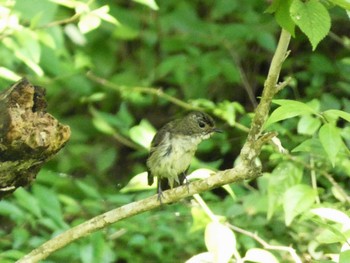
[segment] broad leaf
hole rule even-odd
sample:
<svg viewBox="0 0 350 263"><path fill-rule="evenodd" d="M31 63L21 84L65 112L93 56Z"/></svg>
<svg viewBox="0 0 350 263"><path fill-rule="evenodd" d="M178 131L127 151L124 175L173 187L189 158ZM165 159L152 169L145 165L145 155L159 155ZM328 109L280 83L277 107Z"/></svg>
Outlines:
<svg viewBox="0 0 350 263"><path fill-rule="evenodd" d="M330 29L331 23L329 12L326 8L320 1L316 0L312 0L304 2L300 0L293 0L290 9L290 13L293 20L298 26L301 30L308 38L311 43L313 51L317 47L318 43L327 35Z"/></svg>
<svg viewBox="0 0 350 263"><path fill-rule="evenodd" d="M342 118L347 121L350 122L350 113L344 112L346 111L336 110L328 110L322 113L327 116L328 114Z"/></svg>
<svg viewBox="0 0 350 263"><path fill-rule="evenodd" d="M343 251L340 253L339 262L340 263L346 263L350 262L350 250L347 250Z"/></svg>
<svg viewBox="0 0 350 263"><path fill-rule="evenodd" d="M131 180L127 183L128 184L119 191L122 193L126 193L130 192L139 191L156 188L156 180L154 180L154 184L151 186L148 185L147 176L147 172L143 172L139 174L138 174L131 178Z"/></svg>
<svg viewBox="0 0 350 263"><path fill-rule="evenodd" d="M207 248L209 252L213 253L215 258L214 262L220 262L224 263L229 261L233 255L236 249L236 239L234 234L231 229L224 225L218 222L212 222L207 225L205 232L205 243Z"/></svg>
<svg viewBox="0 0 350 263"><path fill-rule="evenodd" d="M129 130L130 137L133 141L144 147L148 149L154 136L155 132L155 130L151 124L146 120L141 120L140 124L133 127Z"/></svg>
<svg viewBox="0 0 350 263"><path fill-rule="evenodd" d="M311 114L317 114L317 113L313 108L306 104L298 101L288 100L275 100L273 101L275 104L282 105L274 111L272 113L268 119L265 125L265 129L266 128L273 123L290 118L297 116Z"/></svg>
<svg viewBox="0 0 350 263"><path fill-rule="evenodd" d="M292 188L288 189L284 196L284 202L285 222L287 226L289 226L295 217L307 210L311 207L315 200L316 193L315 192L310 186L301 184L299 185L293 186Z"/></svg>
<svg viewBox="0 0 350 263"><path fill-rule="evenodd" d="M316 118L311 115L305 115L303 116L302 116L298 123L298 125L297 129L299 134L313 135L319 128L321 124L321 122L319 118Z"/></svg>
<svg viewBox="0 0 350 263"><path fill-rule="evenodd" d="M322 218L327 219L340 224L344 227L348 229L350 229L350 220L349 216L342 212L336 209L330 208L316 208L311 210L312 213Z"/></svg>
<svg viewBox="0 0 350 263"><path fill-rule="evenodd" d="M154 10L158 10L159 8L157 4L154 0L134 0L132 1L137 2L144 5L149 7L150 8Z"/></svg>
<svg viewBox="0 0 350 263"><path fill-rule="evenodd" d="M249 262L268 263L277 263L279 262L275 256L270 252L266 250L257 248L253 248L248 250L244 258L244 262L249 261Z"/></svg>
<svg viewBox="0 0 350 263"><path fill-rule="evenodd" d="M336 156L338 153L342 144L341 136L339 131L334 125L327 123L322 126L319 132L319 137L322 145L327 154L329 159L333 166L335 165Z"/></svg>
<svg viewBox="0 0 350 263"><path fill-rule="evenodd" d="M279 1L279 5L275 13L275 17L277 22L280 26L286 30L293 36L295 35L295 24L290 15L290 13L289 11L292 0L281 0L283 1Z"/></svg>

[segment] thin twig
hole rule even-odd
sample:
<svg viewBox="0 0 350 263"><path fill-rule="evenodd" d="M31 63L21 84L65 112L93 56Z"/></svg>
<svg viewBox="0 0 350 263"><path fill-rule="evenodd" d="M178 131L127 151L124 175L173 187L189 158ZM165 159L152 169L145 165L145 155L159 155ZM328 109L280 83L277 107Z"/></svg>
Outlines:
<svg viewBox="0 0 350 263"><path fill-rule="evenodd" d="M350 197L345 191L334 179L332 175L321 169L316 168L305 162L291 155L287 154L286 157L291 160L295 162L304 165L302 166L310 170L317 170L319 174L325 177L340 194L344 199L346 202L350 204Z"/></svg>
<svg viewBox="0 0 350 263"><path fill-rule="evenodd" d="M279 83L278 82L276 89L277 87L277 92L281 91L283 89L291 82L292 78L293 77L290 77L286 78L283 82Z"/></svg>
<svg viewBox="0 0 350 263"><path fill-rule="evenodd" d="M291 256L296 263L302 263L302 262L300 258L292 247L283 246L271 245L264 240L256 234L233 225L227 223L228 226L233 230L239 233L243 234L252 238L262 245L265 249L272 250L286 251L286 252L290 253Z"/></svg>
<svg viewBox="0 0 350 263"><path fill-rule="evenodd" d="M160 88L148 87L127 87L118 85L111 82L94 74L94 73L90 71L87 73L87 77L95 82L100 84L111 89L121 93L126 91L129 92L135 92L147 94L154 95L160 98L162 98L178 106L187 110L204 110L203 108L194 106L181 100L167 94L161 89ZM235 122L233 126L238 129L242 131L247 132L249 131L249 128L237 122Z"/></svg>
<svg viewBox="0 0 350 263"><path fill-rule="evenodd" d="M195 194L194 196L193 194L193 197L201 207L207 215L211 220L211 221L216 222L218 221L218 217L214 214L204 201L199 194Z"/></svg>
<svg viewBox="0 0 350 263"><path fill-rule="evenodd" d="M144 149L141 145L137 144L130 140L124 137L120 134L116 132L112 135L115 140L128 147L135 150L139 150Z"/></svg>
<svg viewBox="0 0 350 263"><path fill-rule="evenodd" d="M229 41L223 41L223 44L224 46L228 51L232 59L236 65L238 69L242 82L244 88L247 93L250 100L255 109L257 105L258 104L255 97L253 90L253 89L243 68L242 64L233 48L232 48L230 43L227 42Z"/></svg>
<svg viewBox="0 0 350 263"><path fill-rule="evenodd" d="M312 187L315 191L316 195L316 197L315 199L317 204L318 204L322 203L320 202L320 198L317 190L317 180L315 170L315 165L313 156L311 156L310 161L311 171L310 169L311 181Z"/></svg>
<svg viewBox="0 0 350 263"><path fill-rule="evenodd" d="M43 29L52 27L62 25L68 24L76 21L80 18L81 14L77 14L77 13L72 16L71 17L60 20L54 21L44 25L40 26L39 26L33 29Z"/></svg>
<svg viewBox="0 0 350 263"><path fill-rule="evenodd" d="M103 78L97 76L93 73L90 70L87 74L87 77L92 80L104 86L114 90L118 92L122 92L127 90L129 92L134 92L150 94L162 98L171 102L172 103L188 110L200 110L200 108L196 107L193 106L165 93L160 89L159 88L141 87L127 87L118 85L111 82Z"/></svg>

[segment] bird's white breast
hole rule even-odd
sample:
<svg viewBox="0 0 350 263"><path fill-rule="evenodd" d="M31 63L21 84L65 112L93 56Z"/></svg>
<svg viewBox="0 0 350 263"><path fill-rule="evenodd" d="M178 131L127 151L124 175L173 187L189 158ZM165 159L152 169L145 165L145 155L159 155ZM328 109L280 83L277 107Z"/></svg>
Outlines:
<svg viewBox="0 0 350 263"><path fill-rule="evenodd" d="M157 147L150 158L149 162L152 162L153 165L149 165L152 174L161 178L168 178L170 187L172 188L175 181L179 183L178 178L179 174L186 171L190 164L193 156L196 150L198 145L204 138L201 136L190 136L179 135L169 136L169 134L166 134L164 140Z"/></svg>

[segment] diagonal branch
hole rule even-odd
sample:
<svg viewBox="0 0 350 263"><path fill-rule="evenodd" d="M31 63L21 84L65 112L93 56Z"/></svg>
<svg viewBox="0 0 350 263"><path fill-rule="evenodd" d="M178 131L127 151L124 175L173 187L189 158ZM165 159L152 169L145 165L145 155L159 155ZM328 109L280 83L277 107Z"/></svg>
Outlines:
<svg viewBox="0 0 350 263"><path fill-rule="evenodd" d="M277 91L277 83L280 73L282 64L285 59L290 38L290 34L286 31L282 30L276 51L272 60L270 68L265 84L261 100L258 106L245 144L243 147L240 155L242 162L232 169L218 172L214 175L208 178L194 182L189 185L189 189L185 186L178 187L170 190L164 191L163 203L174 203L186 197L199 193L227 184L255 178L261 175L260 168L256 167L254 160L260 153L263 141L271 135L262 135L263 126L268 116L272 98ZM159 207L160 204L157 199L157 195L148 198L125 205L95 217L77 226L72 228L48 241L28 254L17 262L24 263L35 262L44 259L57 250L76 240L116 222L155 208Z"/></svg>

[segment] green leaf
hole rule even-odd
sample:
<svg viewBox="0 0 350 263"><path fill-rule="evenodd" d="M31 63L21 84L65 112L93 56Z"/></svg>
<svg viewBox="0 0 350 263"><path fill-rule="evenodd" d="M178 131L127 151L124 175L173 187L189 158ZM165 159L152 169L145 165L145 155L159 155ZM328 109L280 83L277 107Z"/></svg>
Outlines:
<svg viewBox="0 0 350 263"><path fill-rule="evenodd" d="M339 263L346 263L350 262L350 250L344 250L346 251L342 251L340 254L339 259Z"/></svg>
<svg viewBox="0 0 350 263"><path fill-rule="evenodd" d="M231 102L226 100L224 101L223 101L218 104L217 105L213 111L216 116L218 116L224 120L230 125L232 126L235 124L236 120L236 112L242 113L242 111L244 111L242 107L239 103L235 102Z"/></svg>
<svg viewBox="0 0 350 263"><path fill-rule="evenodd" d="M325 155L325 152L319 140L320 139L314 138L310 139L308 139L304 141L297 146L291 151L294 152L303 152L312 153L316 155L314 156Z"/></svg>
<svg viewBox="0 0 350 263"><path fill-rule="evenodd" d="M350 229L350 219L348 215L343 212L333 208L316 208L311 210L311 213L317 215L322 218L327 219L340 224L345 228L343 229Z"/></svg>
<svg viewBox="0 0 350 263"><path fill-rule="evenodd" d="M112 135L116 134L116 131L112 125L113 124L112 122L114 118L115 120L115 116L112 115L107 113L101 112L91 106L92 107L89 107L90 112L93 116L92 123L93 121L93 124L97 130L108 135Z"/></svg>
<svg viewBox="0 0 350 263"><path fill-rule="evenodd" d="M205 243L208 250L210 252L214 255L214 262L228 262L234 253L236 249L236 239L234 234L231 229L224 225L218 222L212 222L207 225L205 232Z"/></svg>
<svg viewBox="0 0 350 263"><path fill-rule="evenodd" d="M328 114L342 118L347 121L350 122L350 113L344 112L346 111L336 110L328 110L322 113L327 116Z"/></svg>
<svg viewBox="0 0 350 263"><path fill-rule="evenodd" d="M54 191L40 185L37 184L33 186L33 191L35 196L38 201L41 208L46 214L50 216L51 219L55 222L57 226L62 227L62 228L66 226L63 220L63 217L60 203L59 202L57 196Z"/></svg>
<svg viewBox="0 0 350 263"><path fill-rule="evenodd" d="M315 222L323 231L318 235L317 234L316 240L322 243L328 244L332 243L336 243L340 242L341 243L346 242L349 236L349 230L345 231L344 230L340 225L332 224L323 220L321 220L317 218L312 218L311 220Z"/></svg>
<svg viewBox="0 0 350 263"><path fill-rule="evenodd" d="M141 120L140 124L133 127L129 130L130 137L133 141L146 148L147 150L150 146L150 145L155 133L155 130L153 126L146 120Z"/></svg>
<svg viewBox="0 0 350 263"><path fill-rule="evenodd" d="M76 183L78 187L86 196L91 198L94 199L102 199L102 197L98 190L91 184L88 183L80 180L81 181L76 181Z"/></svg>
<svg viewBox="0 0 350 263"><path fill-rule="evenodd" d="M57 4L53 3L53 1L47 0L33 0L29 1L25 0L16 0L15 3L14 7L13 7L16 12L20 12L21 16L22 19L26 19L30 21L35 17L36 17L37 21L35 26L41 26L46 24L52 21L57 11Z"/></svg>
<svg viewBox="0 0 350 263"><path fill-rule="evenodd" d="M304 2L297 0L293 0L290 9L290 13L293 20L298 26L301 30L308 38L311 43L313 50L315 50L318 44L328 33L330 29L331 25L331 21L329 13L327 9L317 0L312 0Z"/></svg>
<svg viewBox="0 0 350 263"><path fill-rule="evenodd" d="M266 128L273 123L290 118L301 115L313 114L317 114L317 112L307 104L298 101L288 100L273 100L274 104L282 105L275 110L274 110L268 119L265 125L265 129Z"/></svg>
<svg viewBox="0 0 350 263"><path fill-rule="evenodd" d="M154 10L158 10L159 8L157 4L154 0L133 0L133 1L144 5L149 7L150 8Z"/></svg>
<svg viewBox="0 0 350 263"><path fill-rule="evenodd" d="M97 16L92 13L87 13L89 14L82 15L78 23L78 26L81 32L81 33L85 34L95 29L100 26L101 21L100 17Z"/></svg>
<svg viewBox="0 0 350 263"><path fill-rule="evenodd" d="M333 166L334 168L336 157L342 145L342 141L339 130L333 125L328 123L323 125L320 129L319 133L319 137L322 145L327 154L329 159Z"/></svg>
<svg viewBox="0 0 350 263"><path fill-rule="evenodd" d="M316 193L315 192L310 186L302 184L299 184L294 186L286 191L284 198L285 225L289 226L290 225L295 217L307 210L312 206L315 200Z"/></svg>
<svg viewBox="0 0 350 263"><path fill-rule="evenodd" d="M282 203L282 198L286 191L297 184L301 182L303 171L302 167L296 165L290 162L282 162L273 170L272 174L268 177L269 181L268 188L268 214L267 216L270 220L276 208L280 207Z"/></svg>
<svg viewBox="0 0 350 263"><path fill-rule="evenodd" d="M25 217L25 211L24 211L14 204L11 203L5 200L2 200L0 203L0 215L16 219L20 218Z"/></svg>
<svg viewBox="0 0 350 263"><path fill-rule="evenodd" d="M143 172L139 174L138 174L131 178L131 180L127 183L128 184L119 191L122 193L126 193L130 192L146 190L151 189L155 189L156 187L156 180L154 180L154 184L151 186L148 185L147 174L147 172Z"/></svg>
<svg viewBox="0 0 350 263"><path fill-rule="evenodd" d="M14 34L14 38L5 38L2 42L5 46L13 52L15 56L25 64L39 76L43 76L44 72L38 64L40 60L41 54L41 47L37 38L35 34L29 30L25 29Z"/></svg>
<svg viewBox="0 0 350 263"><path fill-rule="evenodd" d="M275 17L277 22L280 26L286 30L294 37L295 35L295 24L291 17L290 12L289 12L292 1L293 0L283 0L278 2L280 3L275 13Z"/></svg>
<svg viewBox="0 0 350 263"><path fill-rule="evenodd" d="M18 201L18 202L23 208L27 210L34 215L39 218L42 217L42 212L37 199L30 193L24 189L22 188L18 188L14 193L14 195Z"/></svg>
<svg viewBox="0 0 350 263"><path fill-rule="evenodd" d="M350 10L350 2L347 0L328 0L331 2L336 5L337 5L342 8L348 10Z"/></svg>
<svg viewBox="0 0 350 263"><path fill-rule="evenodd" d="M299 134L313 135L319 128L321 125L321 120L318 118L316 118L311 115L305 115L301 117L298 123L298 125L297 129Z"/></svg>
<svg viewBox="0 0 350 263"><path fill-rule="evenodd" d="M14 82L19 80L22 77L20 76L13 71L9 69L4 67L0 67L0 77L8 80L14 81Z"/></svg>
<svg viewBox="0 0 350 263"><path fill-rule="evenodd" d="M249 261L249 262L268 263L277 263L279 262L275 256L270 252L266 250L257 248L250 248L246 253L245 257L243 258L243 262Z"/></svg>
<svg viewBox="0 0 350 263"><path fill-rule="evenodd" d="M322 244L328 244L337 243L346 242L346 238L343 236L339 230L337 232L329 229L323 229L321 233L317 235L316 239L317 241L318 242Z"/></svg>
<svg viewBox="0 0 350 263"><path fill-rule="evenodd" d="M105 5L101 7L92 11L92 14L96 15L96 16L105 21L115 25L120 25L119 21L109 14L110 9L108 5Z"/></svg>
<svg viewBox="0 0 350 263"><path fill-rule="evenodd" d="M192 223L190 231L193 232L203 229L211 222L211 220L209 216L207 214L201 207L197 206L192 206L191 211L192 219Z"/></svg>

